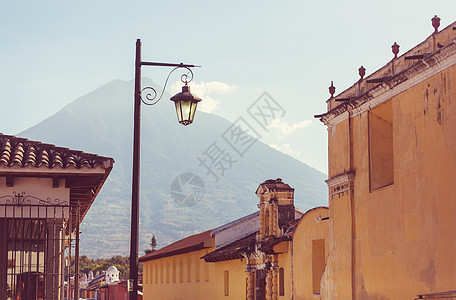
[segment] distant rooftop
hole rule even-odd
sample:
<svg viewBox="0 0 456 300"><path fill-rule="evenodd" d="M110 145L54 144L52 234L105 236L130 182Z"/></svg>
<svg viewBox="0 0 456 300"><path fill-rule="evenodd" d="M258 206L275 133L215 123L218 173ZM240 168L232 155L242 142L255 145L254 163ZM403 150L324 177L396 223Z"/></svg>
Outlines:
<svg viewBox="0 0 456 300"><path fill-rule="evenodd" d="M139 262L144 262L156 259L185 253L199 250L210 247L204 242L210 239L212 229L207 231L184 238L160 249L146 255L139 257Z"/></svg>
<svg viewBox="0 0 456 300"><path fill-rule="evenodd" d="M239 224L245 221L253 218L259 216L260 212L258 211L256 211L256 212L230 222L220 226L212 230L211 235L212 236L213 236L219 232L220 232L235 225Z"/></svg>

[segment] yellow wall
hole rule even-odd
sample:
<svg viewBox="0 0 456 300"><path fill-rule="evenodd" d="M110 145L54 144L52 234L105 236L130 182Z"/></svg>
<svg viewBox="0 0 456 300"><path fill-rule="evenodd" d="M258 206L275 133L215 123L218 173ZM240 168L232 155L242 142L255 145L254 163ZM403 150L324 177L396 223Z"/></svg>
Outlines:
<svg viewBox="0 0 456 300"><path fill-rule="evenodd" d="M319 295L314 295L313 285L315 281L320 285L319 277L318 266L318 253L313 253L313 246L323 240L324 242L324 258L328 256L329 240L329 220L325 219L328 215L328 208L319 207L309 211L302 217L293 235L292 245L293 257L292 255L293 272L293 283L294 299L298 300L303 299L319 299ZM289 295L286 299L292 299ZM288 260L291 255L287 255ZM317 261L313 260L317 257Z"/></svg>
<svg viewBox="0 0 456 300"><path fill-rule="evenodd" d="M364 112L348 120L344 120L329 129L329 171L330 177L349 171L356 172L352 201L348 192L330 200L331 230L331 256L328 260L326 295L342 299L351 299L351 291L346 287L352 277L356 299L412 299L418 294L449 290L453 290L456 279L456 261L453 256L456 251L456 220L455 216L456 206L456 99L456 67L452 66L428 79L388 100L392 104L394 184L370 192L369 147L369 134L368 112ZM338 278L342 278L344 285L338 285ZM351 157L351 166L346 160ZM355 272L351 277L351 267ZM353 148L350 157L350 144Z"/></svg>
<svg viewBox="0 0 456 300"><path fill-rule="evenodd" d="M350 167L349 136L349 123L348 119L339 123L338 126L335 126L329 129L328 133L329 135L328 146L331 152L337 153L337 159L329 159L328 164L329 178L342 173L350 171Z"/></svg>
<svg viewBox="0 0 456 300"><path fill-rule="evenodd" d="M214 248L206 249L154 260L143 263L144 299L246 299L246 286L247 274L245 270L247 262L245 259L224 261L213 263L207 263L199 258L214 250ZM277 278L278 299L318 299L319 295L314 295L315 282L319 286L329 250L329 231L328 208L318 207L307 212L299 222L293 236L293 241L283 241L273 246L275 253L279 253L274 261L278 267L278 272L282 267L284 271L284 295L280 296L280 271ZM324 253L315 253L315 243L318 243L323 240ZM225 274L227 270L229 275L229 294L225 297ZM264 257L256 261L252 260L251 263L263 264ZM318 277L316 281L313 277Z"/></svg>
<svg viewBox="0 0 456 300"><path fill-rule="evenodd" d="M278 255L277 261L279 269L282 268L284 269L284 294L282 297L278 292L278 299L292 299L292 273L291 246L292 246L290 241L283 241L279 247L274 247L274 251L280 247L282 251L286 250L286 252ZM278 290L280 290L280 280L278 277L277 285Z"/></svg>
<svg viewBox="0 0 456 300"><path fill-rule="evenodd" d="M187 300L196 299L245 299L246 295L246 285L245 260L232 260L223 262L211 263L207 263L199 258L215 249L212 248L149 261L143 263L144 283L144 299L167 299L172 300L183 299ZM229 279L229 296L224 296L224 283L225 271L228 271ZM181 270L181 260L183 268ZM161 275L163 273L163 283Z"/></svg>

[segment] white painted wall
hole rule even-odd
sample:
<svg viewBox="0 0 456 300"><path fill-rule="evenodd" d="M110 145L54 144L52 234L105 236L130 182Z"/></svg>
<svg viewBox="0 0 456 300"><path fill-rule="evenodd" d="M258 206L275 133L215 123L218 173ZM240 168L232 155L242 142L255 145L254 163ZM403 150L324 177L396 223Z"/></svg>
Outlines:
<svg viewBox="0 0 456 300"><path fill-rule="evenodd" d="M0 206L0 217L31 218L42 217L48 215L53 218L55 213L56 218L68 218L69 214L69 207L61 208L45 207L51 205L57 205L61 206L70 204L70 189L65 187L65 180L60 178L60 183L58 188L52 188L52 178L36 178L18 177L14 178L14 187L7 187L5 177L0 177L0 204L17 204L18 201L23 205L15 207L11 206L8 207ZM38 207L33 206L38 205Z"/></svg>

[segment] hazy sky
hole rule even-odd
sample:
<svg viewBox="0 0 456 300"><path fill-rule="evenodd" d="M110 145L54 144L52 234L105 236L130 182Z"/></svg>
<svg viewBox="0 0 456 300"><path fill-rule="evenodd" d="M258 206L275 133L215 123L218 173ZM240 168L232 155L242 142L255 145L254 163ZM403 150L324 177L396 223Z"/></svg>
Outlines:
<svg viewBox="0 0 456 300"><path fill-rule="evenodd" d="M234 121L266 90L287 112L261 140L324 172L327 170L327 142L326 127L312 116L325 111L325 101L329 98L328 87L332 79L339 93L359 79L357 70L362 64L367 70L368 75L392 59L391 46L396 41L402 53L428 37L433 31L430 20L436 13L441 19L441 29L455 21L456 0L426 1L339 1L132 1L0 1L0 102L1 106L0 133L16 134L50 116L75 99L115 79L132 80L134 75L134 51L136 38L141 38L143 47L142 56L145 61L180 62L202 65L195 73L193 90L206 102L200 109L215 113ZM169 69L145 68L142 73L159 84L163 83ZM170 92L176 92L178 76L171 79Z"/></svg>

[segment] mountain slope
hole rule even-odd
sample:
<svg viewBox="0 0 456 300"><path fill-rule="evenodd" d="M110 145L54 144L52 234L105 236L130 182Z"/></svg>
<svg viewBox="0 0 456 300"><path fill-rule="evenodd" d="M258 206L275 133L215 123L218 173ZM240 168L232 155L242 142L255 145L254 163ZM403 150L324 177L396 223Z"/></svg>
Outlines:
<svg viewBox="0 0 456 300"><path fill-rule="evenodd" d="M258 200L254 193L259 183L267 179L279 177L295 188L295 205L303 210L327 203L327 191L324 174L291 157L272 148L258 140L241 158L220 137L232 124L227 120L212 114L197 112L194 124L186 127L178 124L174 106L169 100L169 95L165 94L161 102L152 107L142 105L141 154L140 233L140 250L147 247L152 235L156 236L160 247L185 236L212 228L255 211ZM109 256L118 254L125 255L129 253L133 115L133 83L115 80L76 100L54 115L17 135L33 139L115 158L114 169L82 223L81 252L91 257ZM178 175L188 172L196 174L204 181L205 191L203 199L195 206L183 207L174 201L170 194L170 185ZM201 158L215 145L232 156L231 167L219 174L219 180L215 181L197 158ZM145 78L143 86L153 84ZM225 166L230 166L229 162L225 162Z"/></svg>

